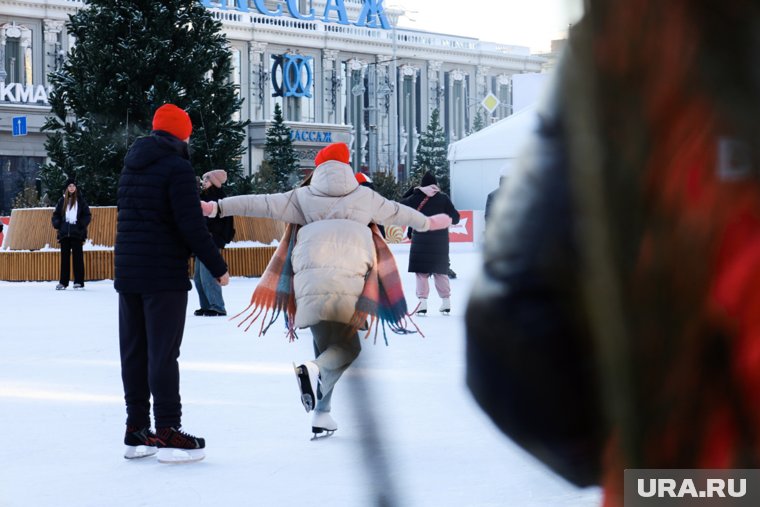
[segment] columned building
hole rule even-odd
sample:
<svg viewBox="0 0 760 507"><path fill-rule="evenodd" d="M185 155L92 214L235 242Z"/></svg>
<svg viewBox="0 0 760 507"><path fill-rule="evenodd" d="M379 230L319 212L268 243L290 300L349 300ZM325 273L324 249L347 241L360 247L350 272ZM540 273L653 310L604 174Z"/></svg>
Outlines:
<svg viewBox="0 0 760 507"><path fill-rule="evenodd" d="M238 85L244 101L239 117L250 121L243 164L249 174L257 171L262 161L266 130L271 122L275 103L281 106L303 169L313 168L314 153L330 142L343 141L351 146L354 168L368 172L387 171L404 180L413 163L420 133L426 129L432 111L437 107L447 140L452 143L468 134L478 110L490 123L511 114L511 76L517 73L540 72L546 59L531 55L528 48L396 27L403 10L385 7L380 0L204 0L200 1L222 24L232 50L234 70L230 79ZM4 0L0 6L0 212L7 212L9 199L18 192L14 180L36 170L45 159L44 133L39 132L49 111L47 74L60 66L73 42L64 25L68 15L85 6L80 0ZM24 118L27 135L21 135L20 124L15 118ZM481 103L492 94L488 111Z"/></svg>

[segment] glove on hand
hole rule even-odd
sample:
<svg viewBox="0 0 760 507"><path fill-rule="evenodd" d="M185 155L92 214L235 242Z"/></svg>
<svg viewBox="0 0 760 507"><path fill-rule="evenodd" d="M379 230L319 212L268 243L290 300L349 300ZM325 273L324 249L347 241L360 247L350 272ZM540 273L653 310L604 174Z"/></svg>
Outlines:
<svg viewBox="0 0 760 507"><path fill-rule="evenodd" d="M442 213L431 216L427 218L428 226L428 230L432 231L439 230L447 228L451 225L452 221L451 216Z"/></svg>
<svg viewBox="0 0 760 507"><path fill-rule="evenodd" d="M217 207L216 202L211 202L201 201L200 203L203 215L209 217L214 217L217 213Z"/></svg>

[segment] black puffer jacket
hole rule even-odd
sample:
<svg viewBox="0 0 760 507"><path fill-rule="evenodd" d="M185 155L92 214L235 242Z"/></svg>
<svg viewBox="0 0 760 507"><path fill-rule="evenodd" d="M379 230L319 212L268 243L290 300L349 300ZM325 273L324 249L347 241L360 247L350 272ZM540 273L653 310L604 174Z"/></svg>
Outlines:
<svg viewBox="0 0 760 507"><path fill-rule="evenodd" d="M64 204L65 198L61 197L56 206L51 219L52 225L57 231L57 238L59 241L63 238L69 238L84 241L87 237L87 228L91 220L91 211L86 201L80 192L77 190L77 216L76 223L72 224L66 221L65 216Z"/></svg>
<svg viewBox="0 0 760 507"><path fill-rule="evenodd" d="M127 293L144 293L187 290L191 289L188 263L191 253L196 255L216 278L227 272L227 267L212 239L201 211L199 193L194 172L190 164L186 144L171 135L155 131L152 135L138 139L129 150L120 178L117 197L117 233L115 247L115 289Z"/></svg>
<svg viewBox="0 0 760 507"><path fill-rule="evenodd" d="M408 271L416 273L428 273L447 274L449 265L449 233L448 229L427 232L414 232L410 251ZM427 216L444 213L450 216L453 224L458 224L460 215L447 195L441 192L437 192L430 198L419 211ZM416 188L409 197L403 199L401 203L416 210L427 195L420 188Z"/></svg>

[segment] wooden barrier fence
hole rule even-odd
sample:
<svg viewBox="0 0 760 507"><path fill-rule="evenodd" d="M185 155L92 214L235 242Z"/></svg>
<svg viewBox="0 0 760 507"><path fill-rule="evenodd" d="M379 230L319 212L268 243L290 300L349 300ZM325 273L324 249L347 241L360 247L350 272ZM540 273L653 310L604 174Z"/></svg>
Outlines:
<svg viewBox="0 0 760 507"><path fill-rule="evenodd" d="M30 252L7 251L3 250L0 254L0 280L9 281L53 281L59 279L60 265L60 253L56 251ZM229 267L230 276L261 276L275 250L275 247L247 247L225 249L221 252ZM113 279L114 275L114 250L84 250L85 280L90 281L94 280ZM189 276L193 273L194 265L191 259ZM70 278L73 280L73 272Z"/></svg>
<svg viewBox="0 0 760 507"><path fill-rule="evenodd" d="M60 255L59 251L34 251L46 247L58 248L56 233L51 224L53 208L13 209L5 245L8 250L0 250L0 280L11 281L51 281L59 279ZM275 250L272 246L253 247L227 248L221 251L229 267L231 276L261 276ZM285 224L276 220L235 216L236 241L254 241L267 244L280 239L284 231ZM111 247L115 244L116 224L116 207L91 207L92 219L87 235L95 245ZM110 249L84 250L85 280L113 279L114 251ZM193 269L192 259L190 273Z"/></svg>

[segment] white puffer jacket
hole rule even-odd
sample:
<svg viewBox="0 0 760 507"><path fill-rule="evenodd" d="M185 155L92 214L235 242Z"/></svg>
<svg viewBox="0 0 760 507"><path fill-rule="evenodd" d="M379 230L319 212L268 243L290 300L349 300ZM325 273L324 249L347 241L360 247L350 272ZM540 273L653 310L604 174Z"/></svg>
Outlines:
<svg viewBox="0 0 760 507"><path fill-rule="evenodd" d="M293 254L294 284L297 308L295 322L297 328L307 327L323 321L349 322L354 312L356 302L363 288L366 275L375 262L375 250L368 224L372 222L383 225L407 225L418 231L426 231L428 227L426 215L399 203L385 199L380 194L358 184L349 165L336 161L327 161L316 168L309 186L278 194L237 196L218 200L218 216L238 215L275 218L287 222L301 225Z"/></svg>

